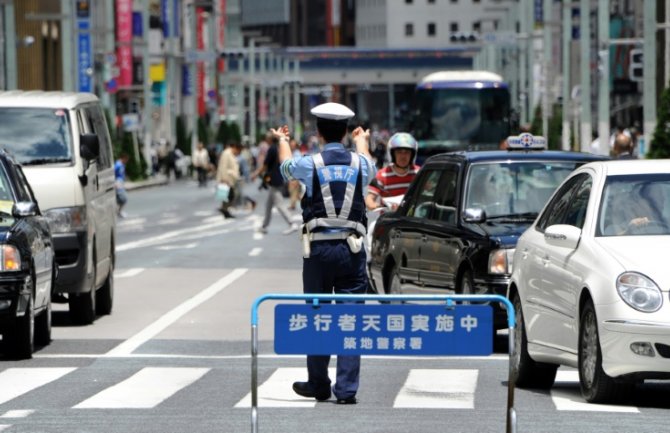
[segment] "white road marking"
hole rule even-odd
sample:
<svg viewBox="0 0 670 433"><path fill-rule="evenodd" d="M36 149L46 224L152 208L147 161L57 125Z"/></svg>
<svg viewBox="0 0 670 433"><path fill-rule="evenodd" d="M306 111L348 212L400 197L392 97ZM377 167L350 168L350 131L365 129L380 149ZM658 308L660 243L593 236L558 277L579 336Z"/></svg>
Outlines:
<svg viewBox="0 0 670 433"><path fill-rule="evenodd" d="M130 408L153 408L182 389L204 376L211 369L207 368L170 368L148 367L141 370L129 378L100 392L76 405L72 408L78 409L93 408L107 409Z"/></svg>
<svg viewBox="0 0 670 433"><path fill-rule="evenodd" d="M197 243L188 243L190 244L176 245L170 245L160 246L156 247L156 249L165 251L172 250L194 249L195 248L200 244Z"/></svg>
<svg viewBox="0 0 670 433"><path fill-rule="evenodd" d="M263 248L257 247L251 250L248 255L251 257L254 257L260 255L261 251L262 253Z"/></svg>
<svg viewBox="0 0 670 433"><path fill-rule="evenodd" d="M144 268L131 268L121 272L115 271L114 276L116 278L130 278L135 276L138 275L146 269Z"/></svg>
<svg viewBox="0 0 670 433"><path fill-rule="evenodd" d="M58 379L76 369L74 368L64 367L62 368L10 368L0 372L0 405L32 390Z"/></svg>
<svg viewBox="0 0 670 433"><path fill-rule="evenodd" d="M187 234L191 234L205 231L217 228L230 223L228 221L221 219L216 222L197 226L179 230L175 230L164 233L160 235L139 240L116 246L117 252L148 246L157 243L165 242L165 240L177 238L183 241L183 236Z"/></svg>
<svg viewBox="0 0 670 433"><path fill-rule="evenodd" d="M239 268L234 270L213 284L168 312L151 324L136 334L109 351L105 356L126 356L130 354L138 347L158 334L187 313L217 294L222 290L242 276L248 271L244 268Z"/></svg>
<svg viewBox="0 0 670 433"><path fill-rule="evenodd" d="M253 238L254 240L258 240L263 239L264 235L262 233L258 232L254 232L253 234Z"/></svg>
<svg viewBox="0 0 670 433"><path fill-rule="evenodd" d="M12 425L2 424L0 424L0 431L2 431L8 428L12 427Z"/></svg>
<svg viewBox="0 0 670 433"><path fill-rule="evenodd" d="M403 386L397 395L393 407L397 408L429 408L474 409L474 396L478 375L478 370L465 369L461 370L457 369L444 370L438 369L411 369Z"/></svg>
<svg viewBox="0 0 670 433"><path fill-rule="evenodd" d="M171 225L180 223L183 219L179 217L168 217L170 218L165 218L161 220L156 223L158 225Z"/></svg>
<svg viewBox="0 0 670 433"><path fill-rule="evenodd" d="M307 376L307 372L305 368L278 368L265 382L258 387L258 407L298 407L305 408L314 407L317 403L315 399L298 396L292 389L293 382L298 381L305 381ZM247 408L251 407L251 394L249 393L234 406L237 408ZM335 368L329 368L329 377L335 378Z"/></svg>
<svg viewBox="0 0 670 433"><path fill-rule="evenodd" d="M564 371L560 370L557 373L554 386L551 390L551 397L557 410L564 411L580 411L603 412L634 413L639 413L638 407L619 405L595 404L586 402L582 396L579 387L579 378L578 371L574 370L568 370Z"/></svg>
<svg viewBox="0 0 670 433"><path fill-rule="evenodd" d="M36 411L34 410L9 410L0 416L0 418L24 418L30 415Z"/></svg>

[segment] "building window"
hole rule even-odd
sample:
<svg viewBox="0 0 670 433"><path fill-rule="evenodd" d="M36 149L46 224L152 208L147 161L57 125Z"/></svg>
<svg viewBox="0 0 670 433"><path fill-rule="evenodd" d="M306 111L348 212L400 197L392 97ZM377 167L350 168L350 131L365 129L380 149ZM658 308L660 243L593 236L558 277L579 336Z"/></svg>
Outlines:
<svg viewBox="0 0 670 433"><path fill-rule="evenodd" d="M451 0L449 1L453 4L458 3L458 0Z"/></svg>
<svg viewBox="0 0 670 433"><path fill-rule="evenodd" d="M405 0L405 3L408 4L412 4L413 2L413 0Z"/></svg>
<svg viewBox="0 0 670 433"><path fill-rule="evenodd" d="M427 3L430 4L435 4L435 0L427 0Z"/></svg>
<svg viewBox="0 0 670 433"><path fill-rule="evenodd" d="M431 22L427 24L427 34L432 37L436 35L436 24Z"/></svg>
<svg viewBox="0 0 670 433"><path fill-rule="evenodd" d="M459 30L459 26L458 22L451 22L450 25L450 31L453 32L458 32Z"/></svg>
<svg viewBox="0 0 670 433"><path fill-rule="evenodd" d="M414 32L413 25L412 23L406 23L405 26L405 35L408 36L413 36Z"/></svg>
<svg viewBox="0 0 670 433"><path fill-rule="evenodd" d="M481 30L481 22L477 21L478 22L473 22L472 26L472 30L475 32L480 32Z"/></svg>

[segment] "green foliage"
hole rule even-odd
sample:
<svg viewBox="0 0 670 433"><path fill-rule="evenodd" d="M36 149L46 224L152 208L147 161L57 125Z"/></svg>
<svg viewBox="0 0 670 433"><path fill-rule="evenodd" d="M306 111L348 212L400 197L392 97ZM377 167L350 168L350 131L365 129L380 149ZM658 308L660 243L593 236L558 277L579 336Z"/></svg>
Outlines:
<svg viewBox="0 0 670 433"><path fill-rule="evenodd" d="M555 104L552 108L552 112L548 120L548 136L546 137L547 143L547 148L553 150L560 150L562 145L561 143L562 125L562 112L560 104ZM542 109L540 103L535 110L531 126L531 134L535 135L542 136L543 132L542 127Z"/></svg>
<svg viewBox="0 0 670 433"><path fill-rule="evenodd" d="M670 158L670 87L666 87L661 94L660 103L658 109L657 125L653 133L650 145L650 151L648 152L646 157L652 159L657 159Z"/></svg>
<svg viewBox="0 0 670 433"><path fill-rule="evenodd" d="M207 122L206 118L202 117L198 117L197 123L197 127L198 141L203 143L206 147L210 144L210 140L211 134Z"/></svg>
<svg viewBox="0 0 670 433"><path fill-rule="evenodd" d="M218 126L215 141L216 143L224 145L229 141L230 135L230 128L229 124L225 121L221 121Z"/></svg>
<svg viewBox="0 0 670 433"><path fill-rule="evenodd" d="M241 133L238 125L236 122L232 122L229 129L230 131L229 141L233 141L239 143L241 143Z"/></svg>
<svg viewBox="0 0 670 433"><path fill-rule="evenodd" d="M129 180L140 180L146 178L146 174L147 164L143 157L141 152L138 152L139 156L139 161L136 157L135 146L135 141L132 132L123 132L120 142L120 150L119 154L125 153L130 157L126 165L126 175Z"/></svg>
<svg viewBox="0 0 670 433"><path fill-rule="evenodd" d="M186 123L186 119L184 115L181 115L176 118L176 146L186 155L191 155L191 134L187 130Z"/></svg>

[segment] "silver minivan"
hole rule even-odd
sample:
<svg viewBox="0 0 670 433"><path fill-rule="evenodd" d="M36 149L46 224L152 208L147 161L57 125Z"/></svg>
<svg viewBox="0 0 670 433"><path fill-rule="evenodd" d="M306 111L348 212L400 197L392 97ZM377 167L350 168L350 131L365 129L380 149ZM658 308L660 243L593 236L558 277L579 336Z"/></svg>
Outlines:
<svg viewBox="0 0 670 433"><path fill-rule="evenodd" d="M48 221L54 244L56 260L59 270L53 294L54 302L67 300L72 321L79 324L91 324L98 314L111 314L113 302L113 275L115 252L115 225L116 211L112 146L105 116L97 97L89 93L30 91L0 91L0 147L10 152L23 167L24 172Z"/></svg>

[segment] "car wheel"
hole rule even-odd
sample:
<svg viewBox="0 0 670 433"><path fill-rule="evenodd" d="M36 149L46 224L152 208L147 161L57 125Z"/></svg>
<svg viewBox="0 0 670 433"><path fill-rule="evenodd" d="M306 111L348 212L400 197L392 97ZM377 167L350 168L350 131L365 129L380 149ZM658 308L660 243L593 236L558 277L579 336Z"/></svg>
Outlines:
<svg viewBox="0 0 670 433"><path fill-rule="evenodd" d="M472 276L472 272L469 270L465 270L462 274L459 283L459 293L465 295L470 295L474 294L474 284Z"/></svg>
<svg viewBox="0 0 670 433"><path fill-rule="evenodd" d="M14 318L14 325L9 331L7 335L7 344L6 348L11 357L18 359L31 359L34 348L35 317L34 310L34 291L31 287L31 291L24 316Z"/></svg>
<svg viewBox="0 0 670 433"><path fill-rule="evenodd" d="M41 346L45 346L51 343L52 323L52 313L51 292L48 296L46 308L36 317L35 324L35 344Z"/></svg>
<svg viewBox="0 0 670 433"><path fill-rule="evenodd" d="M69 294L69 310L70 316L73 322L80 325L87 325L94 322L96 315L96 297L95 292L96 270L97 257L94 250L93 257L93 275L90 289L88 292L73 294Z"/></svg>
<svg viewBox="0 0 670 433"><path fill-rule="evenodd" d="M513 298L513 303L515 312L514 345L512 357L512 377L516 386L523 388L548 389L552 387L555 379L558 366L550 364L538 363L531 358L528 352L524 318L520 297L517 292Z"/></svg>
<svg viewBox="0 0 670 433"><path fill-rule="evenodd" d="M634 388L634 384L615 381L605 373L602 367L602 354L599 341L597 319L592 301L588 300L585 305L580 318L580 323L578 357L578 367L581 392L586 401L593 403L600 403L620 401Z"/></svg>
<svg viewBox="0 0 670 433"><path fill-rule="evenodd" d="M102 287L96 291L96 312L100 315L107 315L111 314L113 306L114 286L114 276L113 278L114 265L113 254L110 258L110 266L108 274Z"/></svg>
<svg viewBox="0 0 670 433"><path fill-rule="evenodd" d="M390 295L403 295L402 288L401 279L399 273L398 265L394 265L387 277L388 284L386 289L386 293ZM394 301L390 304L400 304L405 303L402 301Z"/></svg>

